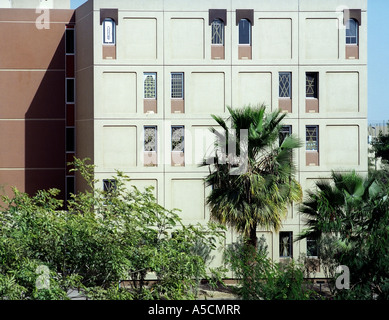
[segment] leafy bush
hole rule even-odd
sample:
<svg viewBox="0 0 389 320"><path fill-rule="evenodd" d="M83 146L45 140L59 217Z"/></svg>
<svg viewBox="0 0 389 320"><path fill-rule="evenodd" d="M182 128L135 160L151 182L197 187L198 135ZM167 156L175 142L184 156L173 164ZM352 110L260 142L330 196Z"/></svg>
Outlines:
<svg viewBox="0 0 389 320"><path fill-rule="evenodd" d="M304 282L304 276L303 267L297 264L292 260L286 263L277 263L267 257L267 247L263 239L260 239L257 251L253 251L252 246L247 246L241 242L231 245L226 251L226 261L239 280L239 286L236 292L245 300L307 300L314 297L314 292L308 289Z"/></svg>
<svg viewBox="0 0 389 320"><path fill-rule="evenodd" d="M89 187L86 191L77 193L68 204L68 211L62 210L63 202L57 199L60 190L39 191L35 196L29 196L15 189L13 198L3 197L4 206L0 218L0 297L8 299L67 299L68 289L78 288L90 299L175 299L194 298L197 278L211 278L204 258L196 250L199 244L211 250L215 248L218 240L222 239L223 228L211 223L206 226L184 226L177 211L167 210L157 203L150 187L143 192L134 187L128 189L129 178L118 172L114 182L117 187L105 192L96 188L98 181L93 178L94 167L76 158L74 165L86 180ZM159 281L155 284L147 286L146 275L150 273L156 274ZM129 280L130 286L118 290L118 285L121 280ZM42 286L38 289L37 281L43 281Z"/></svg>

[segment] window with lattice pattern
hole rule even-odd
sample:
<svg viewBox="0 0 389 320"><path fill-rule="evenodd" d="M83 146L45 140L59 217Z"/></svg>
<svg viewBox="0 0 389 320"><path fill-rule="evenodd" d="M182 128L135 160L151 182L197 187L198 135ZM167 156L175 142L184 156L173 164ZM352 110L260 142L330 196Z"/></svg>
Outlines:
<svg viewBox="0 0 389 320"><path fill-rule="evenodd" d="M148 151L155 152L157 151L157 127L155 126L145 126L144 129L144 151Z"/></svg>
<svg viewBox="0 0 389 320"><path fill-rule="evenodd" d="M184 73L172 73L171 76L171 98L182 99L184 98Z"/></svg>
<svg viewBox="0 0 389 320"><path fill-rule="evenodd" d="M290 125L283 125L279 133L279 145L281 145L285 139L286 138L292 134L292 126Z"/></svg>
<svg viewBox="0 0 389 320"><path fill-rule="evenodd" d="M212 44L224 45L224 22L219 19L215 19L212 23L211 28L212 26Z"/></svg>
<svg viewBox="0 0 389 320"><path fill-rule="evenodd" d="M309 151L318 151L318 126L306 126L306 150Z"/></svg>
<svg viewBox="0 0 389 320"><path fill-rule="evenodd" d="M172 151L184 152L184 126L172 126L172 135L171 137Z"/></svg>
<svg viewBox="0 0 389 320"><path fill-rule="evenodd" d="M144 76L144 98L147 99L156 99L156 73L145 73Z"/></svg>
<svg viewBox="0 0 389 320"><path fill-rule="evenodd" d="M306 97L309 98L318 98L318 73L314 72L309 72L307 73L306 74Z"/></svg>
<svg viewBox="0 0 389 320"><path fill-rule="evenodd" d="M282 98L291 98L291 73L289 72L282 72L280 73L279 74L279 97Z"/></svg>

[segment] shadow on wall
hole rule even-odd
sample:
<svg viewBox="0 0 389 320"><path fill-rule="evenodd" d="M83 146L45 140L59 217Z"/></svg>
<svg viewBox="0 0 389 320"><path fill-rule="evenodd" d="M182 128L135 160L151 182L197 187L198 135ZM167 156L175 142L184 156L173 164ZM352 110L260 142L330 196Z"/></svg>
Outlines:
<svg viewBox="0 0 389 320"><path fill-rule="evenodd" d="M9 186L16 186L19 190L32 194L41 189L57 188L61 190L60 198L64 199L66 169L65 134L65 25L69 22L74 20L74 13L70 10L63 10L57 13L51 11L51 22L48 29L38 29L35 24L36 15L35 10L21 10L9 12L25 23L18 21L0 24L0 42L9 44L7 53L0 53L0 67L5 71L0 71L0 92L3 101L0 113L0 133L7 134L7 138L0 143L7 152L0 155L0 168L6 168L1 175L0 185L5 185L6 194L10 193Z"/></svg>

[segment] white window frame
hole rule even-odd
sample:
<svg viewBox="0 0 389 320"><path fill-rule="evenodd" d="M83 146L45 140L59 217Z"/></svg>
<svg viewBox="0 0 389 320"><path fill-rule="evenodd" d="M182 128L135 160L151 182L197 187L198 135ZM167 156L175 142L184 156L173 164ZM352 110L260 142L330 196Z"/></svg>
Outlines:
<svg viewBox="0 0 389 320"><path fill-rule="evenodd" d="M172 72L171 75L171 98L174 99L178 99L183 100L184 98L184 87L185 83L184 74L183 72ZM173 88L172 84L173 80L173 75L181 75L182 79L181 80L181 96L179 97L175 96L174 98L173 95Z"/></svg>
<svg viewBox="0 0 389 320"><path fill-rule="evenodd" d="M279 145L283 144L282 143L286 138L288 136L292 135L292 125L284 125L281 127L280 134L281 136L281 133L285 134L286 132L287 134L282 142L281 143L280 137L279 135ZM287 128L288 130L285 129Z"/></svg>
<svg viewBox="0 0 389 320"><path fill-rule="evenodd" d="M244 45L251 46L252 42L252 26L251 22L247 19L244 18L240 20L238 24L238 44L240 45ZM249 43L240 43L240 36L241 28L241 24L239 23L244 20L245 22L246 20L249 25Z"/></svg>
<svg viewBox="0 0 389 320"><path fill-rule="evenodd" d="M345 42L346 40L346 45L359 45L359 26L358 22L354 19L353 20L352 18L348 20L346 24L346 37ZM355 35L349 36L347 34L347 30L350 30L350 22L354 23L355 25ZM355 44L354 42L350 43L347 43L347 39L355 39Z"/></svg>
<svg viewBox="0 0 389 320"><path fill-rule="evenodd" d="M211 26L211 44L215 46L224 46L225 40L225 26L224 22L220 19L216 19L212 21ZM215 43L213 42L214 38L213 36L214 34L214 23L217 23L221 25L221 43Z"/></svg>
<svg viewBox="0 0 389 320"><path fill-rule="evenodd" d="M143 89L144 99L150 99L155 100L157 97L157 73L155 72L146 72L144 73L143 84ZM154 92L154 97L146 97L145 86L145 82L148 76L152 76L154 80L155 85Z"/></svg>
<svg viewBox="0 0 389 320"><path fill-rule="evenodd" d="M280 90L280 79L281 75L288 75L289 77L289 92L287 97L281 97L280 95L280 91L279 94L279 98L292 98L292 72L279 72L279 92Z"/></svg>
<svg viewBox="0 0 389 320"><path fill-rule="evenodd" d="M171 151L174 152L185 152L185 126L183 125L172 125L171 128ZM173 129L176 128L182 129L183 133L182 138L182 143L183 145L182 150L174 150L173 147Z"/></svg>
<svg viewBox="0 0 389 320"><path fill-rule="evenodd" d="M319 126L317 125L306 125L305 128L305 147L307 152L319 152ZM307 135L307 131L308 127L315 128L316 132L316 149L308 149L307 146L307 140L308 136Z"/></svg>
<svg viewBox="0 0 389 320"><path fill-rule="evenodd" d="M279 246L280 250L279 255L280 258L293 258L293 232L291 231L281 231L279 234ZM288 241L289 249L288 247L289 253L290 254L286 256L282 255L281 247L282 245L282 240L281 235L284 234L288 234L289 238L289 243Z"/></svg>
<svg viewBox="0 0 389 320"><path fill-rule="evenodd" d="M318 99L319 97L319 72L306 72L305 75L305 98L308 99ZM307 76L308 74L312 74L315 75L315 90L314 95L313 97L309 97L307 96L307 92L306 90L307 86L306 82L307 80Z"/></svg>
<svg viewBox="0 0 389 320"><path fill-rule="evenodd" d="M144 152L157 152L158 146L158 129L156 125L146 125L142 128L144 128L143 135L143 148ZM155 150L151 151L147 151L145 150L146 144L145 137L146 129L152 129L150 128L154 129L155 133Z"/></svg>
<svg viewBox="0 0 389 320"><path fill-rule="evenodd" d="M103 28L102 35L102 40L104 45L116 45L116 24L114 20L110 18L107 18L103 21L102 26L102 30ZM107 41L106 32L109 26L107 25L109 24L111 25L112 33L111 32L112 41Z"/></svg>

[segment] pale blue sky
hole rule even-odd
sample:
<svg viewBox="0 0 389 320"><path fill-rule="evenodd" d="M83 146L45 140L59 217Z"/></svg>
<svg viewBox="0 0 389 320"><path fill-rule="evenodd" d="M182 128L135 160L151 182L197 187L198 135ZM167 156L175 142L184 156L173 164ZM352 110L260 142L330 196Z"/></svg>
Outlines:
<svg viewBox="0 0 389 320"><path fill-rule="evenodd" d="M387 14L389 7L389 0L368 0L368 122L381 122L385 120L389 120L389 99L382 93L389 93L389 31L382 29L383 22L387 20ZM71 4L72 8L76 8L87 1L85 0L71 0Z"/></svg>

